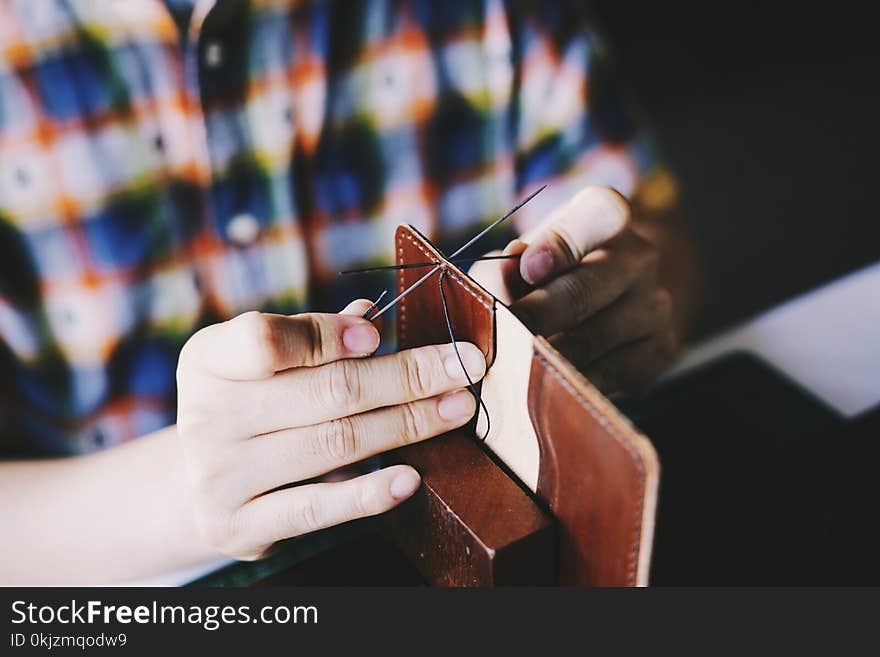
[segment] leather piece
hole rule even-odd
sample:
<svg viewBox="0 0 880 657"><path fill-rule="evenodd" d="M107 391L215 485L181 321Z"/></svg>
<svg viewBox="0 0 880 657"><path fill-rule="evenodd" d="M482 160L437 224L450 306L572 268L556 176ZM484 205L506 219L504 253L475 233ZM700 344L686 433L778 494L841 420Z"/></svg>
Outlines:
<svg viewBox="0 0 880 657"><path fill-rule="evenodd" d="M486 430L486 416L482 408L479 409L476 433L482 439L485 435L484 445L496 455L524 484L532 493L537 490L539 467L539 442L529 415L527 400L533 353L534 336L503 304L497 303L495 309L495 359L481 383L480 393L486 407L490 409L488 434Z"/></svg>
<svg viewBox="0 0 880 657"><path fill-rule="evenodd" d="M456 339L475 343L487 358L487 376L479 385L487 403L497 403L501 408L520 407L516 415L496 413L490 424L491 432L486 438L486 445L534 492L538 474L538 445L527 412L528 368L531 364L533 335L508 310L496 302L491 295L443 257L417 230L410 226L399 226L396 234L397 264L443 261L448 273L444 280L444 289ZM434 344L447 344L449 340L438 283L439 271L401 300L398 305L398 339L401 349ZM428 273L429 268L398 269L398 294ZM500 315L506 344L501 370L495 371ZM500 435L499 431L515 423L517 430ZM478 432L481 437L485 436L484 423ZM515 391L509 385L516 382Z"/></svg>
<svg viewBox="0 0 880 657"><path fill-rule="evenodd" d="M422 476L423 484L411 498L389 513L392 531L397 546L430 584L440 586L551 585L555 577L556 538L553 520L538 504L495 464L470 435L459 429L427 442L415 444L396 450L396 457L416 468Z"/></svg>
<svg viewBox="0 0 880 657"><path fill-rule="evenodd" d="M546 502L559 523L559 581L564 584L626 586L647 585L659 473L659 464L652 445L573 367L541 337L535 339L535 352L529 388L529 412L537 432L541 452L537 496Z"/></svg>
<svg viewBox="0 0 880 657"><path fill-rule="evenodd" d="M538 443L536 499L550 510L558 524L558 584L630 586L647 584L660 465L651 444L566 360L541 337L533 337L534 353L529 373L523 372L514 376L528 376L528 417ZM494 298L451 264L444 263L450 273L444 285L457 338L477 344L487 356L490 373L497 347L497 319ZM449 342L436 282L432 277L400 302L400 344L402 348ZM397 256L399 264L444 259L413 227L401 226L397 232ZM426 273L423 269L398 270L398 293ZM467 473L456 473L477 491L482 483ZM424 444L424 450L443 450L442 440ZM513 391L509 400L502 400L503 405L519 403ZM429 516L420 521L431 523Z"/></svg>
<svg viewBox="0 0 880 657"><path fill-rule="evenodd" d="M494 298L470 280L455 265L447 264L448 274L444 282L450 317L457 340L472 342L480 348L487 360L487 365L491 365L494 359ZM434 344L446 344L450 342L438 286L439 272L426 281L398 303L398 342L401 348L409 348ZM397 264L436 261L444 260L438 251L415 229L409 226L399 226L396 233ZM398 269L398 293L417 281L428 272L429 268ZM411 307L417 309L417 316L408 311Z"/></svg>

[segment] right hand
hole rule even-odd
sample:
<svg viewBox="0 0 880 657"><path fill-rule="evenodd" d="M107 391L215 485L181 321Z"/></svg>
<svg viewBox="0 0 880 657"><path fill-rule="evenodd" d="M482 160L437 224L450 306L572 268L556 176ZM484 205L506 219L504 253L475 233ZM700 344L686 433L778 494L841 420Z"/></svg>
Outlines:
<svg viewBox="0 0 880 657"><path fill-rule="evenodd" d="M313 313L287 316L250 312L198 331L183 347L178 366L178 430L192 487L196 520L203 536L213 549L238 559L258 559L277 541L355 519L385 512L413 494L421 482L418 473L407 465L397 465L344 481L294 485L391 449L435 436L465 424L475 413L475 402L451 345L429 346L366 359L379 346L379 333L370 322L359 317L370 302L356 301L338 315ZM485 359L476 346L459 342L460 353L474 382L485 373Z"/></svg>

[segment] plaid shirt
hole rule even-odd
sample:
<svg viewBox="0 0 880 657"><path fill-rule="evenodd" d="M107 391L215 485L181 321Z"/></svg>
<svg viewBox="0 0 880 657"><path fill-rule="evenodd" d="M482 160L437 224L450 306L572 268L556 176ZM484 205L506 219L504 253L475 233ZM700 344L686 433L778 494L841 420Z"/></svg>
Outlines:
<svg viewBox="0 0 880 657"><path fill-rule="evenodd" d="M628 195L651 163L650 151L619 99L599 42L580 14L579 3L403 0L311 2L144 0L0 0L0 450L8 454L74 454L116 444L174 423L175 369L180 346L199 327L251 309L290 313L311 309L336 310L356 296L375 296L387 281L338 279L339 268L393 262L393 230L400 223L412 223L446 249L504 211L521 195L548 181L550 188L515 218L521 231L584 183L610 184Z"/></svg>

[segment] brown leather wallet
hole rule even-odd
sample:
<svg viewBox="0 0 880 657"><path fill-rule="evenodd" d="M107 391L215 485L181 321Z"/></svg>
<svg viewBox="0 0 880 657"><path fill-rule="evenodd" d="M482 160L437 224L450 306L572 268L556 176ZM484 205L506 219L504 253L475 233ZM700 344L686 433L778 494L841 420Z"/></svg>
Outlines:
<svg viewBox="0 0 880 657"><path fill-rule="evenodd" d="M450 318L457 340L475 343L484 353L489 368L479 388L489 413L489 430L484 443L474 438L485 434L487 417L481 412L470 428L398 451L397 458L413 464L421 472L424 485L414 499L392 514L398 542L430 583L461 585L498 583L506 567L498 555L511 554L536 572L510 580L514 583L629 586L647 585L660 466L652 444L543 337L533 335L504 305L445 258L412 226L399 226L396 235L397 264L432 261L442 264ZM398 302L399 345L402 349L450 341L436 275ZM504 508L468 503L460 488L476 472L480 472L480 499L503 496ZM424 268L398 269L398 290L402 291L425 274ZM444 514L464 524L461 537L450 539L450 528L438 529ZM482 546L493 563L481 570L472 564L474 549ZM456 559L466 563L467 577L450 575L449 564ZM545 541L548 523L556 527L552 544ZM479 522L490 522L480 533L472 528ZM520 495L510 491L511 481ZM470 437L465 447L461 435ZM526 534L529 540L513 540Z"/></svg>

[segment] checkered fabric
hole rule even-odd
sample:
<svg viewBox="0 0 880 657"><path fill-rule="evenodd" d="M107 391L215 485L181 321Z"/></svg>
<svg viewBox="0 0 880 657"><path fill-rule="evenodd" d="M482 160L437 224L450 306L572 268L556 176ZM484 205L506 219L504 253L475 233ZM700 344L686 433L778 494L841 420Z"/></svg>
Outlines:
<svg viewBox="0 0 880 657"><path fill-rule="evenodd" d="M175 421L175 365L181 345L199 327L252 309L288 313L310 309L337 310L358 295L374 297L389 281L336 275L337 269L393 262L393 231L399 223L412 223L445 248L462 240L543 182L550 188L516 217L516 229L528 228L556 203L586 183L609 184L628 194L653 162L651 150L623 103L599 41L577 2L343 0L323 2L140 0L0 0L0 450L8 454L71 454L88 452L151 432Z"/></svg>

